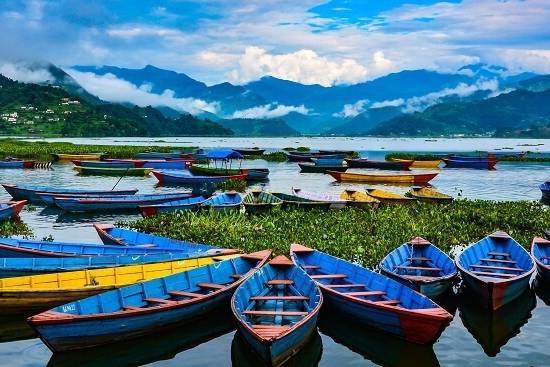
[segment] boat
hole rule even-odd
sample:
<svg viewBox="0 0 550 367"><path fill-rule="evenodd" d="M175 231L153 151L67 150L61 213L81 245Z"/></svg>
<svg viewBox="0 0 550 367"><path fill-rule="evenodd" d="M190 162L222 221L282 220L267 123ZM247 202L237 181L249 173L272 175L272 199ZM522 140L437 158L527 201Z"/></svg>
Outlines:
<svg viewBox="0 0 550 367"><path fill-rule="evenodd" d="M243 199L240 194L235 191L229 191L219 194L213 195L202 203L201 204L201 209L210 209L222 212L239 210L243 203Z"/></svg>
<svg viewBox="0 0 550 367"><path fill-rule="evenodd" d="M0 160L0 169L16 169L23 168L27 169L34 168L34 165L35 161L33 160Z"/></svg>
<svg viewBox="0 0 550 367"><path fill-rule="evenodd" d="M22 200L20 201L14 201L0 202L0 221L8 219L17 219L21 211L28 201Z"/></svg>
<svg viewBox="0 0 550 367"><path fill-rule="evenodd" d="M136 159L106 159L105 161L117 163L129 163L134 165L134 167L139 168L165 169L169 170L178 169L186 169L193 161L193 159L187 158L177 159L172 159L168 160L160 159L142 159L144 160Z"/></svg>
<svg viewBox="0 0 550 367"><path fill-rule="evenodd" d="M364 158L357 159L345 159L346 162L349 168L370 168L392 170L409 170L409 168L413 162L412 160L392 161L376 160L372 160Z"/></svg>
<svg viewBox="0 0 550 367"><path fill-rule="evenodd" d="M516 158L521 160L525 158L528 153L527 151L523 151L521 152L489 152L488 154L497 158Z"/></svg>
<svg viewBox="0 0 550 367"><path fill-rule="evenodd" d="M417 237L412 240L396 248L383 258L379 266L381 273L396 280L425 295L433 299L443 294L450 289L454 281L457 277L458 273L455 263L449 256L428 241L420 237Z"/></svg>
<svg viewBox="0 0 550 367"><path fill-rule="evenodd" d="M303 209L311 210L315 209L320 210L328 210L332 204L330 202L316 201L297 196L284 193L276 192L272 192L272 194L282 200L283 200L282 209Z"/></svg>
<svg viewBox="0 0 550 367"><path fill-rule="evenodd" d="M453 201L453 197L440 192L428 187L412 187L405 195L412 198L416 199L421 202L440 203L449 203Z"/></svg>
<svg viewBox="0 0 550 367"><path fill-rule="evenodd" d="M198 176L225 176L238 175L243 174L245 170L239 169L233 169L221 167L213 167L201 165L191 165L188 169L193 175Z"/></svg>
<svg viewBox="0 0 550 367"><path fill-rule="evenodd" d="M355 154L356 152L352 150L319 150L319 153L323 155L342 154L343 154L346 156L351 156Z"/></svg>
<svg viewBox="0 0 550 367"><path fill-rule="evenodd" d="M481 306L473 299L466 294L461 299L458 306L460 318L463 324L481 347L486 355L490 357L496 357L500 352L502 347L506 345L510 340L520 333L520 329L526 324L532 316L532 312L536 305L536 298L534 294L530 289L526 289L519 297L508 303L498 310L489 310Z"/></svg>
<svg viewBox="0 0 550 367"><path fill-rule="evenodd" d="M412 164L409 167L409 169L438 169L440 165L443 161L441 159L437 160L413 160ZM402 162L407 162L410 160L399 159L395 158L390 159L393 161Z"/></svg>
<svg viewBox="0 0 550 367"><path fill-rule="evenodd" d="M344 154L331 154L309 153L305 153L301 152L297 153L293 152L287 152L287 157L290 162L312 162L313 158L336 159L343 160L346 155Z"/></svg>
<svg viewBox="0 0 550 367"><path fill-rule="evenodd" d="M154 194L148 194L108 197L86 198L71 198L55 197L54 200L55 205L66 211L73 212L99 211L132 210L138 210L140 206L162 203L177 200L186 199L193 196L188 192L174 192L176 193Z"/></svg>
<svg viewBox="0 0 550 367"><path fill-rule="evenodd" d="M256 155L260 156L264 154L265 150L266 149L261 149L254 147L256 148L246 148L232 149L235 151L244 156L247 155Z"/></svg>
<svg viewBox="0 0 550 367"><path fill-rule="evenodd" d="M134 195L139 190L135 189L113 190L102 190L78 189L48 186L12 184L2 184L5 190L11 195L14 200L27 200L31 202L41 202L41 199L36 195L37 193L44 194L48 193L64 195L71 195L75 194L80 195L95 195L99 196L106 195L114 196L123 195Z"/></svg>
<svg viewBox="0 0 550 367"><path fill-rule="evenodd" d="M115 199L120 198L127 195L92 194L93 195L81 194L70 194L48 193L44 193L38 192L34 194L42 204L49 206L55 206L55 198L76 199ZM133 193L129 195L134 195Z"/></svg>
<svg viewBox="0 0 550 367"><path fill-rule="evenodd" d="M117 282L117 289L62 305L29 318L28 322L34 327L41 339L52 351L56 352L88 348L156 333L169 326L199 318L228 301L237 287L262 266L271 254L270 249L215 263L213 258L189 259L202 267L187 265L186 271L167 271L156 273L154 277L143 278L144 282L136 284L128 283L122 289Z"/></svg>
<svg viewBox="0 0 550 367"><path fill-rule="evenodd" d="M380 201L374 197L370 196L365 193L353 190L344 190L340 195L340 199L347 201L347 206L349 206L364 209L369 209L376 208L380 205Z"/></svg>
<svg viewBox="0 0 550 367"><path fill-rule="evenodd" d="M267 192L263 191L251 191L244 197L243 202L245 207L245 211L249 213L254 214L264 213L270 211L274 208L282 206L283 200Z"/></svg>
<svg viewBox="0 0 550 367"><path fill-rule="evenodd" d="M344 160L339 158L333 159L335 158L325 158L321 157L319 158L312 158L311 161L317 166L341 166L344 164Z"/></svg>
<svg viewBox="0 0 550 367"><path fill-rule="evenodd" d="M101 160L101 158L106 154L104 153L95 153L75 154L53 153L52 156L57 160L63 161L84 160L88 161L93 160Z"/></svg>
<svg viewBox="0 0 550 367"><path fill-rule="evenodd" d="M528 287L531 276L535 270L535 264L528 252L517 242L505 232L496 232L470 245L457 257L456 262L463 282L467 289L474 294L480 303L489 309L496 310L516 298Z"/></svg>
<svg viewBox="0 0 550 367"><path fill-rule="evenodd" d="M129 168L131 167L123 168L113 168L95 167L91 167L75 166L75 170L82 175L88 175L125 176L147 176L154 170L147 168Z"/></svg>
<svg viewBox="0 0 550 367"><path fill-rule="evenodd" d="M550 180L539 185L539 189L541 190L542 196L542 200L546 201L550 201Z"/></svg>
<svg viewBox="0 0 550 367"><path fill-rule="evenodd" d="M338 313L354 319L356 323L379 330L417 344L433 344L454 317L427 297L392 279L352 263L302 245L294 244L291 247L291 255L295 264L301 267L316 281L323 293L325 304L334 309Z"/></svg>
<svg viewBox="0 0 550 367"><path fill-rule="evenodd" d="M367 194L372 197L378 200L382 203L388 205L411 205L416 203L416 200L393 192L386 191L386 190L377 189L371 188L373 189L366 189Z"/></svg>
<svg viewBox="0 0 550 367"><path fill-rule="evenodd" d="M346 172L348 168L349 167L341 165L337 166L319 165L308 163L298 163L300 170L301 173L327 173L327 171L329 171Z"/></svg>
<svg viewBox="0 0 550 367"><path fill-rule="evenodd" d="M138 153L134 155L134 158L142 160L157 159L177 159L181 158L184 154L181 152L141 152L143 153Z"/></svg>
<svg viewBox="0 0 550 367"><path fill-rule="evenodd" d="M497 162L495 159L487 159L467 160L455 158L444 158L445 166L447 168L462 168L483 169L494 170Z"/></svg>
<svg viewBox="0 0 550 367"><path fill-rule="evenodd" d="M269 174L270 172L268 168L246 168L248 169L244 169L248 172L248 174L246 178L247 181L264 181L269 179Z"/></svg>
<svg viewBox="0 0 550 367"><path fill-rule="evenodd" d="M347 206L347 201L342 199L338 196L329 194L325 194L309 191L304 190L299 188L292 188L292 192L297 196L309 200L330 203L332 209L339 209Z"/></svg>
<svg viewBox="0 0 550 367"><path fill-rule="evenodd" d="M94 168L124 168L122 169L130 168L134 168L137 166L132 162L127 162L105 161L87 161L73 160L72 163L76 166Z"/></svg>
<svg viewBox="0 0 550 367"><path fill-rule="evenodd" d="M236 290L231 301L231 308L237 321L239 332L256 353L270 366L280 366L302 348L310 339L316 330L317 317L323 302L323 298L320 290L312 279L289 259L280 255L271 260L268 264L245 280Z"/></svg>
<svg viewBox="0 0 550 367"><path fill-rule="evenodd" d="M468 155L451 154L446 157L447 158L454 159L464 161L471 161L490 160L495 160L495 156L488 154Z"/></svg>
<svg viewBox="0 0 550 367"><path fill-rule="evenodd" d="M152 173L157 179L160 185L190 185L217 184L231 180L245 180L248 174L246 173L236 175L222 176L195 176L190 174L184 173L171 172L159 171L154 170Z"/></svg>
<svg viewBox="0 0 550 367"><path fill-rule="evenodd" d="M426 184L436 177L438 172L421 174L416 173L396 174L368 174L344 172L327 171L337 182L353 182L376 183L386 183L409 184L417 185Z"/></svg>
<svg viewBox="0 0 550 367"><path fill-rule="evenodd" d="M195 211L199 210L200 206L207 198L199 195L185 199L158 204L152 205L148 205L140 206L139 209L143 217L151 216L162 213L169 213L177 211Z"/></svg>
<svg viewBox="0 0 550 367"><path fill-rule="evenodd" d="M536 264L538 276L545 282L550 283L550 241L546 239L539 237L535 237L532 242L531 251L531 255L534 260Z"/></svg>

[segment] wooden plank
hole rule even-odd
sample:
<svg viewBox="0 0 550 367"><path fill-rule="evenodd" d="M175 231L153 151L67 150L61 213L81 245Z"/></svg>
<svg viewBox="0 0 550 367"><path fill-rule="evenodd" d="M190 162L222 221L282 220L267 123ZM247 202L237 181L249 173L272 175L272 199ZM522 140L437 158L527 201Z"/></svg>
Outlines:
<svg viewBox="0 0 550 367"><path fill-rule="evenodd" d="M281 280L275 279L277 280L269 280L267 283L267 285L290 285L294 284L294 281L292 280Z"/></svg>
<svg viewBox="0 0 550 367"><path fill-rule="evenodd" d="M231 274L230 277L237 280L243 277L241 276L243 275L238 274Z"/></svg>
<svg viewBox="0 0 550 367"><path fill-rule="evenodd" d="M397 300L385 300L383 301L376 301L373 303L384 305L388 305L392 306L400 304L401 302Z"/></svg>
<svg viewBox="0 0 550 367"><path fill-rule="evenodd" d="M517 276L518 275L513 274L495 273L490 272L472 271L472 273L480 276L491 277L498 277L509 278Z"/></svg>
<svg viewBox="0 0 550 367"><path fill-rule="evenodd" d="M301 265L302 269L307 270L311 270L320 269L321 267L317 265Z"/></svg>
<svg viewBox="0 0 550 367"><path fill-rule="evenodd" d="M303 296L254 296L249 298L251 299L249 300L258 301L268 301L272 300L291 301L305 301L309 300L309 297Z"/></svg>
<svg viewBox="0 0 550 367"><path fill-rule="evenodd" d="M124 306L123 309L125 310L132 311L139 310L143 309L141 307L131 306Z"/></svg>
<svg viewBox="0 0 550 367"><path fill-rule="evenodd" d="M158 298L145 298L144 300L147 302L151 303L168 304L172 304L176 303L175 301Z"/></svg>
<svg viewBox="0 0 550 367"><path fill-rule="evenodd" d="M318 274L309 276L313 279L343 279L347 277L347 275L343 274Z"/></svg>
<svg viewBox="0 0 550 367"><path fill-rule="evenodd" d="M430 281L436 279L440 278L439 277L427 276L407 275L403 275L406 279L420 281Z"/></svg>
<svg viewBox="0 0 550 367"><path fill-rule="evenodd" d="M356 296L354 297L360 296L364 297L371 296L382 296L386 294L386 292L380 291L366 291L362 292L349 292L341 293L350 296Z"/></svg>
<svg viewBox="0 0 550 367"><path fill-rule="evenodd" d="M516 261L510 260L501 259L487 258L483 258L479 260L481 261L490 262L496 262L512 264L516 264Z"/></svg>
<svg viewBox="0 0 550 367"><path fill-rule="evenodd" d="M363 284L354 283L351 283L347 284L336 284L322 285L329 288L356 288L365 287L365 285Z"/></svg>
<svg viewBox="0 0 550 367"><path fill-rule="evenodd" d="M395 267L398 269L411 270L430 271L434 271L438 272L442 270L441 268L432 267L428 267L410 266L402 266L400 265Z"/></svg>
<svg viewBox="0 0 550 367"><path fill-rule="evenodd" d="M486 265L470 265L470 268L475 268L491 270L508 271L520 272L524 272L524 270L520 268L505 267Z"/></svg>
<svg viewBox="0 0 550 367"><path fill-rule="evenodd" d="M217 290L225 288L226 286L218 284L210 283L197 283L197 286L202 288L215 289Z"/></svg>
<svg viewBox="0 0 550 367"><path fill-rule="evenodd" d="M257 316L304 316L308 315L308 312L303 311L273 311L253 310L247 310L242 312L244 315Z"/></svg>
<svg viewBox="0 0 550 367"><path fill-rule="evenodd" d="M170 291L167 293L171 296L182 297L195 298L199 298L204 296L204 295L191 292L177 291Z"/></svg>
<svg viewBox="0 0 550 367"><path fill-rule="evenodd" d="M431 258L427 257L409 257L408 260L411 261L431 261Z"/></svg>
<svg viewBox="0 0 550 367"><path fill-rule="evenodd" d="M511 254L509 253L492 252L491 251L490 253L489 251L488 256L494 256L509 257L507 258L511 257Z"/></svg>

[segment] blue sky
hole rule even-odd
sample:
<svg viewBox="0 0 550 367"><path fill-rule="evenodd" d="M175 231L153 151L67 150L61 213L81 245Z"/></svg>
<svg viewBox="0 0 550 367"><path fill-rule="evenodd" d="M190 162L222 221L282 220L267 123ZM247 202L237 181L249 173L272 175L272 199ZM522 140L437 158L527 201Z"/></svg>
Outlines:
<svg viewBox="0 0 550 367"><path fill-rule="evenodd" d="M210 84L228 80L234 83L244 83L268 74L295 81L328 85L359 82L404 69L426 68L443 71L455 70L462 65L481 61L505 66L514 71L528 70L550 73L550 3L546 0L450 0L443 2L428 0L333 0L329 1L249 0L172 1L130 0L2 0L0 7L0 57L4 62L16 60L45 60L64 66L77 64L112 65L128 67L142 67L149 64L182 72Z"/></svg>

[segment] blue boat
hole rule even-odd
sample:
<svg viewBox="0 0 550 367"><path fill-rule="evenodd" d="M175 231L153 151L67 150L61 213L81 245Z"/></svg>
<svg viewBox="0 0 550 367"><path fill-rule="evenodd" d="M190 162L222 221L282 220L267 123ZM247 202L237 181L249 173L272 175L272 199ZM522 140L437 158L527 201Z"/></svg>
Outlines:
<svg viewBox="0 0 550 367"><path fill-rule="evenodd" d="M476 295L482 306L495 310L521 295L529 285L530 278L535 270L535 263L527 251L505 232L496 232L470 245L457 257L456 262L463 282L467 289Z"/></svg>
<svg viewBox="0 0 550 367"><path fill-rule="evenodd" d="M172 170L177 170L186 169L188 165L192 160L191 158L179 158L177 159L171 159L169 160L159 159L108 159L105 161L116 163L132 164L132 167L141 168L163 169Z"/></svg>
<svg viewBox="0 0 550 367"><path fill-rule="evenodd" d="M135 168L134 164L130 162L125 162L103 161L87 161L73 160L72 163L76 166L86 167L101 168Z"/></svg>
<svg viewBox="0 0 550 367"><path fill-rule="evenodd" d="M531 251L531 255L534 260L536 264L538 276L545 282L550 283L550 241L546 239L539 237L535 237L532 242Z"/></svg>
<svg viewBox="0 0 550 367"><path fill-rule="evenodd" d="M542 195L542 200L549 201L550 201L550 182L545 182L541 184L540 184L539 188L540 188Z"/></svg>
<svg viewBox="0 0 550 367"><path fill-rule="evenodd" d="M88 348L147 335L179 323L196 319L228 301L237 287L257 270L269 257L272 251L266 250L164 277L131 285L65 304L29 318L28 322L37 332L44 343L54 352Z"/></svg>
<svg viewBox="0 0 550 367"><path fill-rule="evenodd" d="M169 213L177 211L194 211L198 210L203 202L207 200L204 196L195 196L187 199L172 201L165 203L153 205L141 206L139 208L143 217L151 216L162 213Z"/></svg>
<svg viewBox="0 0 550 367"><path fill-rule="evenodd" d="M310 248L295 243L291 248L291 253L294 263L306 271L317 283L323 292L325 304L345 316L352 318L358 323L387 333L417 344L433 344L454 316L427 297L396 281L385 276L352 263Z"/></svg>
<svg viewBox="0 0 550 367"><path fill-rule="evenodd" d="M18 218L19 214L28 201L22 200L19 201L0 202L0 221L6 220L11 218L14 219Z"/></svg>
<svg viewBox="0 0 550 367"><path fill-rule="evenodd" d="M248 172L247 178L246 176L247 181L263 181L268 180L270 172L268 168L248 168L244 169Z"/></svg>
<svg viewBox="0 0 550 367"><path fill-rule="evenodd" d="M175 192L177 193L155 194L151 194L133 195L113 197L81 198L73 198L55 197L54 200L55 205L64 210L70 212L108 211L139 210L140 206L162 203L171 201L185 199L193 196L188 192Z"/></svg>
<svg viewBox="0 0 550 367"><path fill-rule="evenodd" d="M125 195L109 195L101 194L103 195L94 194L90 195L84 194L66 194L50 193L46 193L36 192L35 197L43 204L50 206L56 206L55 201L56 198L62 198L69 199L67 198L76 199L112 199L114 200ZM134 195L133 193L129 195Z"/></svg>
<svg viewBox="0 0 550 367"><path fill-rule="evenodd" d="M315 283L305 272L284 256L277 256L265 266L242 283L235 292L231 302L232 311L238 322L238 327L241 334L260 357L271 366L279 366L295 354L305 345L316 330L317 317L323 301L321 292Z"/></svg>
<svg viewBox="0 0 550 367"><path fill-rule="evenodd" d="M450 257L438 248L423 238L417 237L409 242L404 244L390 252L380 263L380 269L383 274L392 278L431 298L435 298L449 290L458 273L455 263Z"/></svg>
<svg viewBox="0 0 550 367"><path fill-rule="evenodd" d="M8 184L2 184L5 190L16 200L27 200L34 203L42 201L36 194L38 193L45 194L50 193L64 195L81 195L98 196L107 195L111 196L128 195L133 195L139 190L135 189L113 190L102 190L80 189L76 189L59 187L32 185Z"/></svg>
<svg viewBox="0 0 550 367"><path fill-rule="evenodd" d="M148 152L138 153L133 156L137 159L145 160L146 159L176 159L181 158L183 153L181 151L177 151L175 152Z"/></svg>
<svg viewBox="0 0 550 367"><path fill-rule="evenodd" d="M344 161L343 159L337 158L311 158L312 162L317 166L342 166Z"/></svg>
<svg viewBox="0 0 550 367"><path fill-rule="evenodd" d="M160 185L168 186L171 185L185 185L192 186L210 184L217 184L232 180L246 180L248 173L246 172L237 175L217 176L195 176L187 172L176 172L156 171L156 170L152 172L159 182Z"/></svg>
<svg viewBox="0 0 550 367"><path fill-rule="evenodd" d="M34 166L35 161L19 160L0 160L0 169L14 169L29 168L33 168Z"/></svg>
<svg viewBox="0 0 550 367"><path fill-rule="evenodd" d="M483 169L494 170L497 162L494 158L485 159L485 158L472 159L452 158L444 158L443 160L445 163L445 167L450 168L464 168L479 169Z"/></svg>
<svg viewBox="0 0 550 367"><path fill-rule="evenodd" d="M214 195L202 203L200 208L211 209L222 212L238 210L240 209L243 203L243 199L240 194L235 191L230 191L223 193Z"/></svg>

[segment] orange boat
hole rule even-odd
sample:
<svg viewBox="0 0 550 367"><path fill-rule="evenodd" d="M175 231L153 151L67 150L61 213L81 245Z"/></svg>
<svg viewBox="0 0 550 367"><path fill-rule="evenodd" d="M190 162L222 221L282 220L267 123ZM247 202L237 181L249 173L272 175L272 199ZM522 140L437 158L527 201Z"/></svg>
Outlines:
<svg viewBox="0 0 550 367"><path fill-rule="evenodd" d="M389 183L422 185L426 184L438 175L438 172L417 174L418 173L390 174L368 174L347 172L327 171L336 181L341 182L377 183Z"/></svg>

